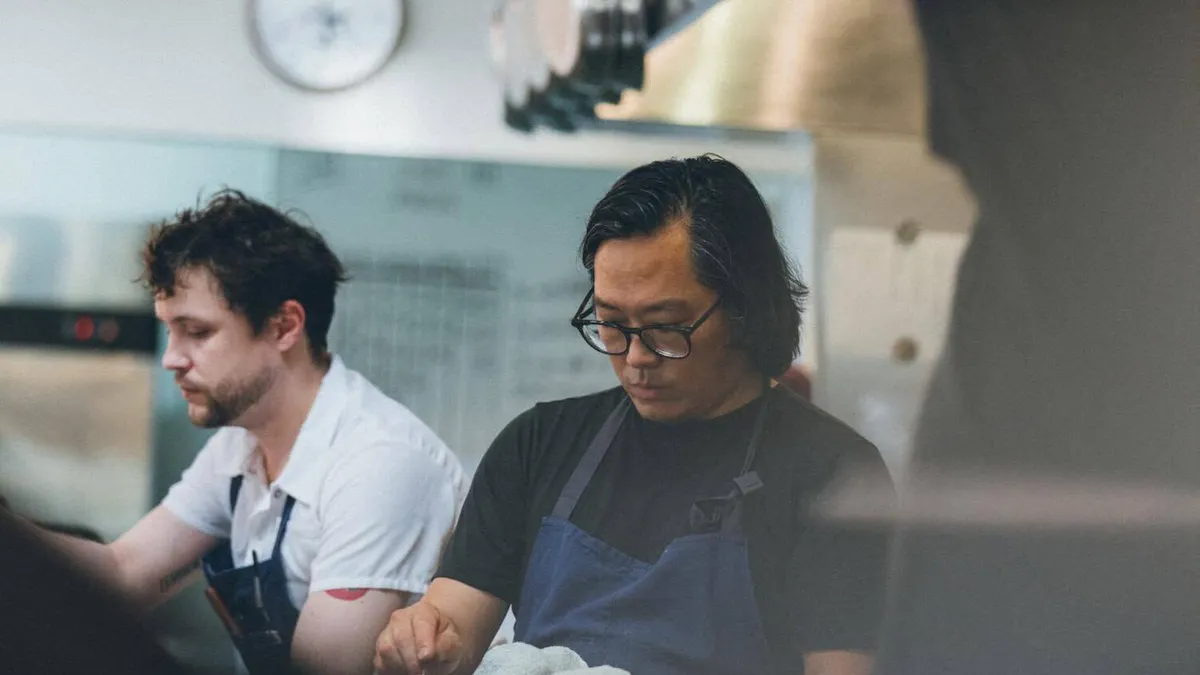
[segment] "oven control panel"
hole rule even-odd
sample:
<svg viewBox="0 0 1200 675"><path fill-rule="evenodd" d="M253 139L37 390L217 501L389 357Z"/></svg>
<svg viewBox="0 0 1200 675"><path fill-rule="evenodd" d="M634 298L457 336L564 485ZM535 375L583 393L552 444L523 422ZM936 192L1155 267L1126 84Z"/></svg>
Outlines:
<svg viewBox="0 0 1200 675"><path fill-rule="evenodd" d="M157 318L149 311L114 310L101 308L71 308L24 305L0 305L0 346L17 346L77 349L93 351L131 352L154 356L157 352L159 333Z"/></svg>

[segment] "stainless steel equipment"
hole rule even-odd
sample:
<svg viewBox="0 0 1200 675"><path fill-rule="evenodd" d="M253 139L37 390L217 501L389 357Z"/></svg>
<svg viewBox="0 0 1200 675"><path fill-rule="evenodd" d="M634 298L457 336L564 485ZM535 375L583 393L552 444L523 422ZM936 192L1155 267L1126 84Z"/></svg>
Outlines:
<svg viewBox="0 0 1200 675"><path fill-rule="evenodd" d="M148 510L150 498L154 403L152 398L158 333L148 296L132 281L136 275L136 244L141 226L24 215L6 215L0 218L0 492L15 510L43 521L87 529L107 540L117 536Z"/></svg>
<svg viewBox="0 0 1200 675"><path fill-rule="evenodd" d="M106 541L117 537L149 509L152 442L152 387L158 328L150 312L20 305L0 306L0 492L14 510L44 523L91 531Z"/></svg>

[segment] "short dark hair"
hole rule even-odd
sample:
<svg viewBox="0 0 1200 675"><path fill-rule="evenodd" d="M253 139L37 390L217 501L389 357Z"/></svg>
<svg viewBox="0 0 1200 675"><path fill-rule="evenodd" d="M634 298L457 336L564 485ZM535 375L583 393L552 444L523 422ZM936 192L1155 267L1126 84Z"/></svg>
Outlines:
<svg viewBox="0 0 1200 675"><path fill-rule="evenodd" d="M734 345L745 350L757 371L771 378L785 371L799 353L801 314L808 290L795 271L776 236L768 208L748 176L734 164L718 156L709 154L698 157L657 161L633 169L620 178L594 208L588 220L581 248L581 260L594 279L595 254L605 241L650 234L679 219L688 226L692 250L692 260L698 280L718 294L732 327Z"/></svg>
<svg viewBox="0 0 1200 675"><path fill-rule="evenodd" d="M332 320L337 286L348 278L341 262L314 228L305 226L283 213L234 189L218 191L205 205L180 211L173 219L154 226L142 252L143 272L140 279L153 293L170 297L176 290L179 272L191 268L205 269L213 275L229 308L246 317L256 335L261 332L269 318L275 315L286 300L295 300L306 310L305 331L313 357L318 359L327 352L327 336Z"/></svg>

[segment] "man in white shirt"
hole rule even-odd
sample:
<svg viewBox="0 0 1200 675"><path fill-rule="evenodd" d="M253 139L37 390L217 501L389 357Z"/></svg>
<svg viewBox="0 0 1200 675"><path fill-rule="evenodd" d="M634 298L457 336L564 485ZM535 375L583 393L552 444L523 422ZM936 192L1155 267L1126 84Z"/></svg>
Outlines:
<svg viewBox="0 0 1200 675"><path fill-rule="evenodd" d="M456 457L425 424L327 351L326 337L332 318L336 286L346 278L340 262L317 232L240 193L226 190L199 209L182 211L175 220L156 228L143 250L144 279L155 295L156 312L169 331L162 365L173 372L194 425L218 429L161 504L109 546L53 535L54 542L141 607L152 608L204 573L209 595L252 675L290 671L349 674L371 672L375 640L391 614L424 593L454 523L467 483Z"/></svg>

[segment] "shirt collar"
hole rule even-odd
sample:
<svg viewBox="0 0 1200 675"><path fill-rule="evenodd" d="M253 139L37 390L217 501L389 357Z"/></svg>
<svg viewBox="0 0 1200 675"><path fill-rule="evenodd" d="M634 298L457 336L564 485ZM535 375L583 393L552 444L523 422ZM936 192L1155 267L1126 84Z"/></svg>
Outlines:
<svg viewBox="0 0 1200 675"><path fill-rule="evenodd" d="M347 403L347 372L339 357L333 355L330 367L323 379L317 395L289 456L286 466L277 480L277 486L298 500L310 506L314 504L329 464L333 457L332 444Z"/></svg>
<svg viewBox="0 0 1200 675"><path fill-rule="evenodd" d="M284 469L274 485L297 500L311 506L316 499L329 462L332 458L331 447L346 406L348 387L347 371L341 359L335 355L327 372L323 378L316 397L293 446ZM228 463L221 467L223 473L233 476L252 473L258 469L254 465L258 460L255 436L244 429L229 429L241 435L239 452L231 453Z"/></svg>

